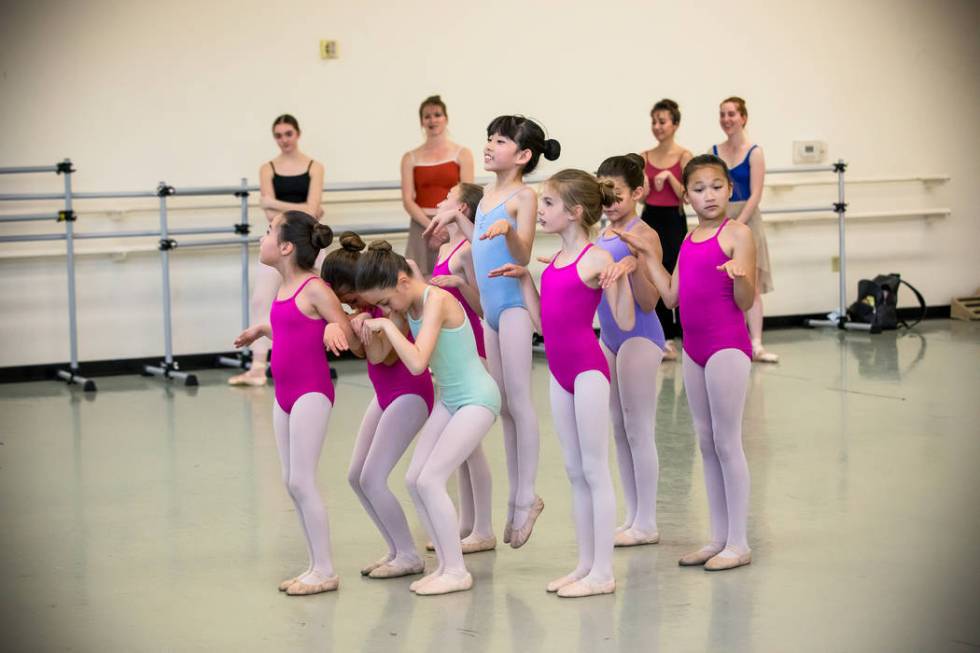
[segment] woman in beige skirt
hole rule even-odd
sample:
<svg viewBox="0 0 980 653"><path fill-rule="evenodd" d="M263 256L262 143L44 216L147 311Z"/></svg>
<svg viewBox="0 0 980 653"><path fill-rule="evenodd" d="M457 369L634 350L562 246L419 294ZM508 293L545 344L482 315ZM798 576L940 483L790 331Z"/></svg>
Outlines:
<svg viewBox="0 0 980 653"><path fill-rule="evenodd" d="M447 135L448 113L445 104L437 94L424 99L419 109L419 118L425 137L423 144L405 154L401 162L401 185L403 206L411 218L406 248L405 257L415 261L425 275L431 274L441 242L427 243L422 234L435 214L437 205L446 198L451 188L461 182L472 182L474 177L472 151L451 141ZM442 238L447 237L443 229Z"/></svg>
<svg viewBox="0 0 980 653"><path fill-rule="evenodd" d="M727 141L712 147L712 153L722 159L729 167L733 185L733 192L727 216L746 225L751 229L756 248L757 283L754 303L746 314L750 334L754 361L772 363L778 362L778 356L765 350L762 343L763 311L761 295L773 290L772 276L764 225L759 207L763 190L765 171L765 162L762 148L750 142L745 131L748 115L745 101L738 97L729 97L720 104L719 124L727 137Z"/></svg>

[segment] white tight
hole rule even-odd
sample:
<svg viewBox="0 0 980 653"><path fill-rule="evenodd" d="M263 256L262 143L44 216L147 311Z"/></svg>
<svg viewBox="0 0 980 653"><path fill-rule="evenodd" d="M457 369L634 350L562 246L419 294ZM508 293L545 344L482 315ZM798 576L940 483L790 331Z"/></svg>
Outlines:
<svg viewBox="0 0 980 653"><path fill-rule="evenodd" d="M508 522L516 528L522 527L535 498L535 481L538 467L539 445L538 423L533 404L531 382L532 357L531 346L533 329L528 310L519 307L507 309L500 314L498 332L486 325L484 332L489 371L497 383L501 396L501 419L510 485L508 503Z"/></svg>
<svg viewBox="0 0 980 653"><path fill-rule="evenodd" d="M495 419L493 412L484 406L470 405L461 407L452 414L442 401L438 401L422 429L406 477L406 483L421 520L435 547L439 563L437 571L461 576L466 573L459 535L459 528L454 507L446 488L450 475L466 461L489 430Z"/></svg>
<svg viewBox="0 0 980 653"><path fill-rule="evenodd" d="M610 405L618 462L627 512L621 529L634 529L644 534L657 533L656 508L659 464L655 438L657 395L657 372L663 357L663 350L646 338L635 337L627 340L620 347L617 355L603 347L611 375Z"/></svg>
<svg viewBox="0 0 980 653"><path fill-rule="evenodd" d="M316 470L325 436L332 406L330 401L324 394L312 392L303 395L295 402L290 413L283 411L278 402L274 402L273 415L274 433L282 467L282 478L296 507L306 539L310 562L308 574L301 576L300 581L314 584L334 575L331 552L327 514L315 483Z"/></svg>
<svg viewBox="0 0 980 653"><path fill-rule="evenodd" d="M416 558L417 554L405 515L397 499L388 487L388 476L428 417L428 409L424 400L419 395L403 395L396 398L386 409L382 410L376 398L372 399L363 418L354 448L348 474L348 481L389 547L389 558Z"/></svg>
<svg viewBox="0 0 980 653"><path fill-rule="evenodd" d="M550 387L551 404L554 422L561 446L566 471L572 486L573 514L579 554L578 564L571 575L597 583L603 583L613 579L612 558L614 541L615 499L608 459L610 385L605 376L596 369L579 373L574 382L574 394L568 393L552 376Z"/></svg>
<svg viewBox="0 0 980 653"><path fill-rule="evenodd" d="M702 456L711 523L711 546L718 549L727 548L739 553L748 552L747 522L750 482L748 467L742 447L742 419L751 364L744 352L734 349L723 349L713 354L702 368L685 355L683 362L684 384Z"/></svg>
<svg viewBox="0 0 980 653"><path fill-rule="evenodd" d="M459 498L459 530L461 539L471 535L480 539L487 539L493 535L492 522L492 481L489 463L481 444L478 444L473 452L457 472L457 478Z"/></svg>

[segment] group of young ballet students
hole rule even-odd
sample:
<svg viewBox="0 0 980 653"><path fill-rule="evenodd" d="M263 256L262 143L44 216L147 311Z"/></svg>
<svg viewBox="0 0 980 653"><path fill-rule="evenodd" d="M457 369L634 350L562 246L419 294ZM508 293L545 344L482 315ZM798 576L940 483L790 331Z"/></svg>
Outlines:
<svg viewBox="0 0 980 653"><path fill-rule="evenodd" d="M683 378L704 463L711 528L710 541L678 562L721 571L750 563L746 530L750 479L741 443L741 420L753 352L745 315L756 297L756 252L750 228L725 216L733 186L724 160L709 154L689 158L676 181L699 222L683 241L673 273L664 268L660 237L636 213L646 194L644 158L634 154L609 157L594 174L569 168L552 175L536 192L523 181L541 159L557 160L561 147L533 120L511 115L495 118L488 126L483 167L497 179L485 188L460 181L439 205L423 234L448 233L430 277L383 240L366 245L357 234L346 232L316 271L317 255L333 241L332 230L304 211L287 210L275 215L260 245L260 261L279 272L282 282L266 323L246 329L234 342L240 348L263 336L273 339L274 429L285 483L297 509L308 546L310 567L278 588L292 596L337 590L326 511L315 484L315 473L335 397L325 350L364 357L375 394L363 417L350 464L349 482L385 541L389 552L361 571L373 579L422 574L425 567L399 501L388 486L388 476L414 439L415 445L406 479L409 494L436 554L436 567L408 587L419 596L470 590L474 581L464 562L464 554L494 549L490 470L481 442L499 416L502 422L510 488L503 542L518 549L528 541L545 504L534 490L539 448L538 423L531 400L532 332L542 334L549 371L551 410L571 488L578 560L571 572L547 584L547 591L567 598L614 593L613 547L658 543L656 504L658 462L654 436L657 370L664 356L665 338L655 306L678 307L683 331ZM528 269L537 227L560 238L561 249L546 259L538 288ZM609 423L613 426L626 505L626 519L617 529L615 497L608 459ZM459 471L459 515L446 488L452 472ZM604 214L609 224L597 237L594 230ZM597 338L592 325L597 312L602 334Z"/></svg>

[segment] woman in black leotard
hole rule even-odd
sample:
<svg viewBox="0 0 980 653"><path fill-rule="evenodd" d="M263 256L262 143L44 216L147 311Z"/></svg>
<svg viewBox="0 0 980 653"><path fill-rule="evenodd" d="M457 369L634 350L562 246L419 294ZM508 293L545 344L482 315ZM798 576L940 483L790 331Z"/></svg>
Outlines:
<svg viewBox="0 0 980 653"><path fill-rule="evenodd" d="M273 135L280 150L280 155L260 166L260 205L268 222L283 211L298 210L308 213L319 219L323 214L321 201L324 173L323 165L299 150L298 142L301 134L297 119L288 113L275 118L273 125ZM275 269L259 263L255 273L250 310L252 324L260 324L267 321L272 302L282 281ZM269 343L268 338L261 338L250 345L253 359L251 368L247 372L231 377L228 382L233 385L249 385L258 386L266 384L266 372Z"/></svg>

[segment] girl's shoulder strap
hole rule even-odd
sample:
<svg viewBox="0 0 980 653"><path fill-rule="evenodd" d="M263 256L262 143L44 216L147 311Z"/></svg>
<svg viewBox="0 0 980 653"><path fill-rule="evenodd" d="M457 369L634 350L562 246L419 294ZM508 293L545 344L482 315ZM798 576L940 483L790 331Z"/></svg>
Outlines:
<svg viewBox="0 0 980 653"><path fill-rule="evenodd" d="M273 175L277 175L278 174L275 168L274 163L274 162L270 160L269 163L271 169L273 173Z"/></svg>
<svg viewBox="0 0 980 653"><path fill-rule="evenodd" d="M315 276L310 276L301 283L300 285L290 298L291 299L295 299L310 282L314 280L318 280L322 281L321 277ZM324 281L324 282L329 288L329 284Z"/></svg>
<svg viewBox="0 0 980 653"><path fill-rule="evenodd" d="M315 161L311 158L308 164L308 166L306 172L308 175L310 171L314 162Z"/></svg>
<svg viewBox="0 0 980 653"><path fill-rule="evenodd" d="M582 250L579 255L576 259L575 264L577 264L582 257L591 249L594 247L594 243L589 242Z"/></svg>
<svg viewBox="0 0 980 653"><path fill-rule="evenodd" d="M450 253L445 260L447 263L450 262L452 258L464 245L468 244L468 241L464 238Z"/></svg>
<svg viewBox="0 0 980 653"><path fill-rule="evenodd" d="M719 156L718 152L718 148L717 144L713 145L712 146L712 151L713 155L718 156Z"/></svg>

